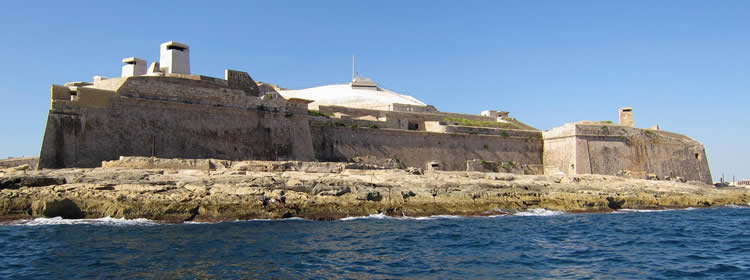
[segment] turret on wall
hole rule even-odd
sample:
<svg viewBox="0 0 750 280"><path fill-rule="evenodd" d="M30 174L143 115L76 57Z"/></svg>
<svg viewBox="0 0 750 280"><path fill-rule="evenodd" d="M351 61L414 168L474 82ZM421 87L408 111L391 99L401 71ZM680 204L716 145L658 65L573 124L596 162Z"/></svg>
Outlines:
<svg viewBox="0 0 750 280"><path fill-rule="evenodd" d="M633 127L634 127L634 121L633 116L632 107L624 107L619 109L619 124L624 126Z"/></svg>
<svg viewBox="0 0 750 280"><path fill-rule="evenodd" d="M121 61L126 64L122 68L121 77L129 77L143 75L147 73L146 65L146 61L142 59L134 57L128 57Z"/></svg>
<svg viewBox="0 0 750 280"><path fill-rule="evenodd" d="M190 74L189 51L189 45L173 41L169 41L160 45L160 60L161 72L168 74Z"/></svg>

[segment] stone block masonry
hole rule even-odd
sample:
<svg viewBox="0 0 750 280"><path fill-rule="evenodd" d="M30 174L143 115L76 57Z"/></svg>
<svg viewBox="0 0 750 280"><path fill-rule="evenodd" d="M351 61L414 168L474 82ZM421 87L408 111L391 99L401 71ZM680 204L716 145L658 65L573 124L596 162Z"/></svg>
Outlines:
<svg viewBox="0 0 750 280"><path fill-rule="evenodd" d="M711 184L712 180L703 145L687 136L661 131L632 128L628 126L584 123L566 124L566 125L544 133L544 155L545 169L548 174L561 173L571 175L582 174L625 175L636 178L674 179L678 177Z"/></svg>
<svg viewBox="0 0 750 280"><path fill-rule="evenodd" d="M102 81L100 86L94 85L75 87L52 86L53 103L48 118L40 159L39 168L96 167L103 161L116 159L122 156L154 156L170 158L216 158L232 160L252 159L275 160L293 159L300 160L313 160L314 156L306 111L293 104L287 104L280 100L263 101L252 94L252 88L243 89L236 85L230 88L225 80L200 77L153 77L137 76Z"/></svg>
<svg viewBox="0 0 750 280"><path fill-rule="evenodd" d="M527 165L542 165L543 143L541 137L509 137L488 135L452 134L389 129L353 128L329 126L315 126L311 128L316 159L323 161L346 161L352 158L368 156L397 159L406 166L423 167L427 162L438 161L442 170L457 171L466 170L466 161L474 159L482 159L488 161L512 162Z"/></svg>

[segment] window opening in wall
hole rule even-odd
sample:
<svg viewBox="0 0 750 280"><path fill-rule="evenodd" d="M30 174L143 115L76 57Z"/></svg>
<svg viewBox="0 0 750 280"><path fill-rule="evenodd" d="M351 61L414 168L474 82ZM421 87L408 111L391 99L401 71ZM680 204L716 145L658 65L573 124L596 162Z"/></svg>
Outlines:
<svg viewBox="0 0 750 280"><path fill-rule="evenodd" d="M166 47L168 48L166 49L171 50L175 50L184 51L186 48L181 47L172 45L170 45Z"/></svg>
<svg viewBox="0 0 750 280"><path fill-rule="evenodd" d="M409 121L408 124L408 130L419 130L419 124L415 122Z"/></svg>
<svg viewBox="0 0 750 280"><path fill-rule="evenodd" d="M697 160L701 160L701 156L698 152L697 154L696 152L695 157Z"/></svg>

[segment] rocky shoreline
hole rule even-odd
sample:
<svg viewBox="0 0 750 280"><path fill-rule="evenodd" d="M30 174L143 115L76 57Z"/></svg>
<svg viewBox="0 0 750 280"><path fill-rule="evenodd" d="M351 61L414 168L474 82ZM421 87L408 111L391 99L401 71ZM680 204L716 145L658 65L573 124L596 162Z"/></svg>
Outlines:
<svg viewBox="0 0 750 280"><path fill-rule="evenodd" d="M541 208L549 210L573 212L606 212L622 209L654 209L746 205L750 202L750 188L720 188L696 182L655 181L598 175L550 176L495 173L387 169L338 163L260 162L192 162L178 164L146 158L149 164L105 164L103 168L84 169L28 170L28 166L0 170L0 220L4 221L40 217L86 218L123 217L127 219L144 218L168 222L210 222L255 219L275 219L295 217L316 220L329 220L382 213L391 216L465 215L470 216L496 215Z"/></svg>

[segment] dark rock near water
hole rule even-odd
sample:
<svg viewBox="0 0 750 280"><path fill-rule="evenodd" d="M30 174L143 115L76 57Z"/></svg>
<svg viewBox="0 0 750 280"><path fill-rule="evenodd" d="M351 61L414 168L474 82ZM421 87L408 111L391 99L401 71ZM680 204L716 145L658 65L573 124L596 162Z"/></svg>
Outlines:
<svg viewBox="0 0 750 280"><path fill-rule="evenodd" d="M54 185L61 185L66 184L65 178L51 177L45 176L23 175L25 176L20 176L0 177L0 189L17 189L25 186L28 187L36 187Z"/></svg>
<svg viewBox="0 0 750 280"><path fill-rule="evenodd" d="M70 199L64 198L66 199L46 201L42 204L41 214L46 217L61 217L65 219L75 219L84 218L85 216L78 205Z"/></svg>

